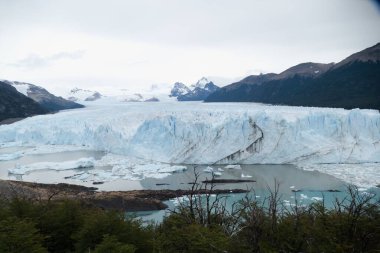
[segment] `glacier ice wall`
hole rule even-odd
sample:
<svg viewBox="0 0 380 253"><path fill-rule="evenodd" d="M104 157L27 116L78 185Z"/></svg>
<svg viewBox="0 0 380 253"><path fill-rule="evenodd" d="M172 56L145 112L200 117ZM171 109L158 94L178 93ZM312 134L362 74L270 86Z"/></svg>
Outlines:
<svg viewBox="0 0 380 253"><path fill-rule="evenodd" d="M380 115L378 111L357 109L353 110L275 106L239 103L232 104L172 103L150 103L130 104L122 104L94 106L72 111L65 111L57 114L37 116L23 120L13 124L0 126L0 143L13 142L21 142L27 145L35 145L44 144L85 146L92 149L160 162L192 164L211 164L215 163L228 164L242 163L248 164L313 163L349 163L380 162Z"/></svg>

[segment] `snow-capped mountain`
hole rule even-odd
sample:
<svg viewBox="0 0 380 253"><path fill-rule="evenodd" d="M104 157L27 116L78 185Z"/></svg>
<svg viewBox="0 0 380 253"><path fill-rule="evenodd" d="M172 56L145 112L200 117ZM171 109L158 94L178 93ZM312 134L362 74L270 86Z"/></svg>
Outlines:
<svg viewBox="0 0 380 253"><path fill-rule="evenodd" d="M48 113L48 111L43 108L36 102L30 98L19 92L11 85L7 82L0 80L0 122L4 120L10 119L23 118L35 115Z"/></svg>
<svg viewBox="0 0 380 253"><path fill-rule="evenodd" d="M148 87L131 87L119 89L104 89L100 91L88 90L89 89L73 88L67 93L66 98L73 101L78 101L86 103L91 103L95 102L99 104L105 104L129 102L154 102L165 101L167 102L176 100L176 98L169 95L171 86L168 84L154 84Z"/></svg>
<svg viewBox="0 0 380 253"><path fill-rule="evenodd" d="M199 88L204 89L206 85L207 84L211 82L205 77L202 77L201 79L196 82L196 83L191 85L191 89L194 90L195 88Z"/></svg>
<svg viewBox="0 0 380 253"><path fill-rule="evenodd" d="M172 97L177 97L188 93L191 92L190 88L188 87L184 84L180 82L176 82L173 87L171 91L169 96Z"/></svg>
<svg viewBox="0 0 380 253"><path fill-rule="evenodd" d="M4 80L4 82L14 87L20 93L30 98L38 103L42 107L49 112L53 112L66 109L81 108L85 106L79 104L72 101L67 100L61 97L58 97L50 93L42 87L28 83L23 82L13 81Z"/></svg>
<svg viewBox="0 0 380 253"><path fill-rule="evenodd" d="M178 101L200 101L204 100L212 93L219 89L219 87L217 86L211 81L204 77L203 77L199 80L194 84L193 84L189 87L182 83L177 82L174 85L169 96L176 97Z"/></svg>
<svg viewBox="0 0 380 253"><path fill-rule="evenodd" d="M94 101L99 99L103 97L99 92L95 91L88 90L84 89L76 88L72 88L74 89L70 90L67 96L67 99L75 102L84 101Z"/></svg>

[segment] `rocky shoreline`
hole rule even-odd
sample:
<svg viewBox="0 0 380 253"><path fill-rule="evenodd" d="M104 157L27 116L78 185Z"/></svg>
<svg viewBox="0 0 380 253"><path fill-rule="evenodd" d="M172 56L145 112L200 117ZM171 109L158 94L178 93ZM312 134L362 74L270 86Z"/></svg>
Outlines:
<svg viewBox="0 0 380 253"><path fill-rule="evenodd" d="M144 190L122 191L100 191L95 187L88 187L63 183L55 184L45 184L19 181L5 180L0 180L0 195L4 198L10 198L19 197L43 201L69 199L77 200L105 209L115 209L130 212L143 211L162 210L167 208L167 205L163 201L190 194L190 190ZM212 194L244 193L248 190L237 189L232 190L212 190ZM211 191L203 190L199 194L209 193Z"/></svg>

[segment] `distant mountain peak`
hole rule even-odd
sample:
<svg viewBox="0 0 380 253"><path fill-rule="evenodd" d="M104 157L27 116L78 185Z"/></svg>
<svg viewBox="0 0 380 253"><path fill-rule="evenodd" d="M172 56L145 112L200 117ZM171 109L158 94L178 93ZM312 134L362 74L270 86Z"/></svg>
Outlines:
<svg viewBox="0 0 380 253"><path fill-rule="evenodd" d="M171 91L169 96L172 97L176 97L189 93L191 91L189 87L188 87L184 84L180 82L176 82L173 87Z"/></svg>
<svg viewBox="0 0 380 253"><path fill-rule="evenodd" d="M333 67L334 63L325 64L323 63L305 62L307 63L302 63L289 68L277 75L272 78L275 79L279 79L290 78L296 75L311 77L315 77L320 75L324 73Z"/></svg>
<svg viewBox="0 0 380 253"><path fill-rule="evenodd" d="M45 89L43 87L28 83L16 81L3 81L12 86L20 93L28 97L38 103L41 107L50 112L53 112L61 110L66 109L82 108L83 106L72 101L66 100L61 97L58 97L52 94Z"/></svg>
<svg viewBox="0 0 380 253"><path fill-rule="evenodd" d="M38 103L17 90L14 86L12 82L5 80L0 80L0 123L4 123L1 121L14 118L22 118L40 114L45 114L50 112L44 108Z"/></svg>
<svg viewBox="0 0 380 253"><path fill-rule="evenodd" d="M380 62L380 43L377 43L377 44L371 47L370 47L358 52L351 55L335 65L334 68L337 68L346 64L348 64L354 62Z"/></svg>
<svg viewBox="0 0 380 253"><path fill-rule="evenodd" d="M371 47L363 50L348 57L344 60L336 64L333 63L325 64L309 62L299 64L288 69L279 74L268 74L260 76L249 76L238 82L228 85L213 93L204 102L255 102L286 105L299 106L339 107L349 109L355 108L380 109L380 43Z"/></svg>
<svg viewBox="0 0 380 253"><path fill-rule="evenodd" d="M76 87L72 89L71 89L66 97L67 97L68 100L75 101L94 101L103 97L103 95L96 91L93 91L85 89L81 89L81 88Z"/></svg>
<svg viewBox="0 0 380 253"><path fill-rule="evenodd" d="M192 87L196 88L197 87L201 88L205 88L206 84L210 83L210 82L206 77L202 77L202 78L198 80L194 85L193 83Z"/></svg>
<svg viewBox="0 0 380 253"><path fill-rule="evenodd" d="M177 97L177 100L182 101L201 101L207 98L210 94L219 89L219 87L215 85L212 81L210 81L205 77L203 77L200 79L194 84L189 87L182 83L178 82L175 83L173 87L169 96L173 97Z"/></svg>

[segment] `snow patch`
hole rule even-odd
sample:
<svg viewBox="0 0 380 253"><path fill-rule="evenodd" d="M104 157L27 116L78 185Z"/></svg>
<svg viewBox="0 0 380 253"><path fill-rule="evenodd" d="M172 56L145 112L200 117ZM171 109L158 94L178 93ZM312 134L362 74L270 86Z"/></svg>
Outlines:
<svg viewBox="0 0 380 253"><path fill-rule="evenodd" d="M26 83L14 82L10 82L9 80L9 82L18 92L24 94L22 95L28 96L28 91L30 87L30 85Z"/></svg>

